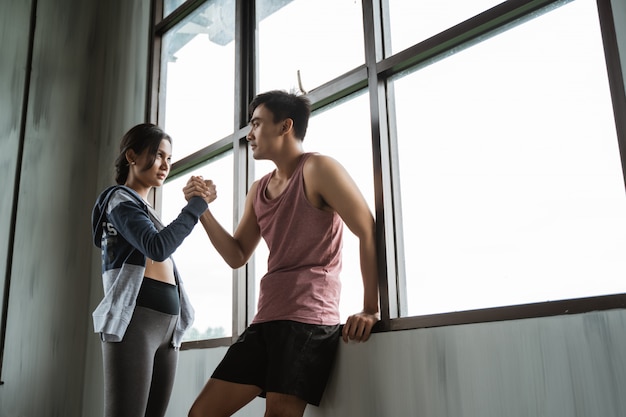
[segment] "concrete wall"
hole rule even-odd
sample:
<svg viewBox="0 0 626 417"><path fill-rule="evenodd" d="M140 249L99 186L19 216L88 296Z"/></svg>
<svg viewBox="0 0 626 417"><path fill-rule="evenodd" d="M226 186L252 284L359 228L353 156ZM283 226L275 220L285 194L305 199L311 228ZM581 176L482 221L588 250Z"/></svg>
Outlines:
<svg viewBox="0 0 626 417"><path fill-rule="evenodd" d="M12 215L13 199L16 171L18 160L20 137L20 125L22 117L22 106L26 77L26 69L28 54L29 36L30 2L12 2L8 0L0 0L0 182L2 198L0 200L0 288L4 288L5 272L8 266L9 238ZM0 290L0 306L4 296Z"/></svg>
<svg viewBox="0 0 626 417"><path fill-rule="evenodd" d="M100 379L99 361L90 327L92 292L102 291L97 266L99 258L91 246L90 212L99 188L112 180L110 173L120 134L143 117L147 57L149 0L92 1L74 0L0 1L0 177L3 181L0 202L0 269L4 278L8 258L12 260L6 343L0 390L0 417L97 416L102 388L94 395L90 388ZM8 254L9 227L14 199L12 190L19 172L14 249ZM27 69L31 6L37 8L31 72ZM27 101L22 162L18 161L23 96Z"/></svg>
<svg viewBox="0 0 626 417"><path fill-rule="evenodd" d="M92 331L90 314L102 295L99 273L99 255L91 245L90 212L97 193L112 180L112 167L120 134L143 119L147 57L149 0L0 0L0 249L0 278L10 265L11 281L6 344L0 385L0 417L98 417L102 409L102 369L99 339ZM626 311L619 310L567 316L375 334L366 345L341 345L337 364L321 407L306 409L307 417L399 417L408 416L443 417L560 416L619 417L626 415L626 355ZM224 353L226 348L181 351L179 370L168 417L183 416ZM622 52L626 50L626 6L623 0L613 0ZM32 72L27 71L31 4L36 6ZM262 416L265 403L258 399L237 414L241 416ZM14 249L9 253L9 236L13 203L18 203ZM26 97L26 128L21 132L22 100ZM22 135L24 152L22 161L17 159ZM13 191L18 177L17 201Z"/></svg>

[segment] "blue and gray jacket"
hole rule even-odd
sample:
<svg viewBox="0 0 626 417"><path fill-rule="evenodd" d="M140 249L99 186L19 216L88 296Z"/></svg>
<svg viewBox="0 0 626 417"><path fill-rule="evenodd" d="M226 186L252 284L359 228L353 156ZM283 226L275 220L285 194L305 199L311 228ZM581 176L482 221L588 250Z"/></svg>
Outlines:
<svg viewBox="0 0 626 417"><path fill-rule="evenodd" d="M102 252L102 274L104 297L93 313L94 332L101 334L102 341L121 342L135 309L136 300L144 275L147 256L154 261L163 261L170 257L192 230L208 206L201 197L192 197L175 220L167 226L163 226L153 209L131 188L119 185L106 188L99 196L92 211L92 222L93 242ZM194 313L175 265L174 272L180 296L181 310L172 341L174 347L179 349L184 332L193 324Z"/></svg>

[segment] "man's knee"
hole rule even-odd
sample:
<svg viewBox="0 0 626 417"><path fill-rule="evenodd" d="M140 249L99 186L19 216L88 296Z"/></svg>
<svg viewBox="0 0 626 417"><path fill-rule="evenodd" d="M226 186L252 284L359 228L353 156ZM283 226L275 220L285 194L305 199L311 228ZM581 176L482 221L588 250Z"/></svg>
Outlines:
<svg viewBox="0 0 626 417"><path fill-rule="evenodd" d="M266 412L265 417L302 417L307 404L305 401L295 396L291 395L268 392L266 398Z"/></svg>

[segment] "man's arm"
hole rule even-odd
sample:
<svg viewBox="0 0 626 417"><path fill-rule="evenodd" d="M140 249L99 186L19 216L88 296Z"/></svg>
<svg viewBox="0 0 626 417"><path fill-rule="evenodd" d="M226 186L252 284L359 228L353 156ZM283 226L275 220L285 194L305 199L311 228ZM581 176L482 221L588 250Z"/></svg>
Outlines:
<svg viewBox="0 0 626 417"><path fill-rule="evenodd" d="M360 265L364 288L363 312L352 315L347 319L343 329L343 338L345 342L349 340L364 341L368 340L373 326L379 319L379 309L378 272L376 246L376 231L374 219L364 198L357 186L343 166L330 157L319 155L313 155L307 162L305 166L305 181L307 189L307 196L313 204L322 209L329 208L337 212L351 232L355 234L359 240L359 247Z"/></svg>
<svg viewBox="0 0 626 417"><path fill-rule="evenodd" d="M230 267L234 269L238 268L246 264L252 255L256 247L260 240L260 231L256 221L256 217L252 204L257 184L255 182L252 186L246 198L244 212L233 236L221 226L208 208L199 219L204 228L212 244ZM193 190L199 186L198 181L202 181L206 187L214 187L211 180L204 180L199 177L192 177L184 188L185 196L189 190Z"/></svg>

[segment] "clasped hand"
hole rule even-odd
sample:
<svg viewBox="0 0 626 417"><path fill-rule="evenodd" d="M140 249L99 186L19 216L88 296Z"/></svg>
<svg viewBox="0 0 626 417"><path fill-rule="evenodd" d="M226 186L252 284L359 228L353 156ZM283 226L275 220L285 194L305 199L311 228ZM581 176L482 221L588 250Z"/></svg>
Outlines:
<svg viewBox="0 0 626 417"><path fill-rule="evenodd" d="M188 181L183 190L184 195L186 200L189 201L192 197L197 196L202 198L209 204L214 201L217 197L216 187L212 180L205 180L200 176L192 176Z"/></svg>

